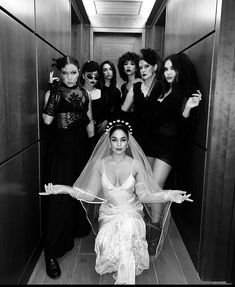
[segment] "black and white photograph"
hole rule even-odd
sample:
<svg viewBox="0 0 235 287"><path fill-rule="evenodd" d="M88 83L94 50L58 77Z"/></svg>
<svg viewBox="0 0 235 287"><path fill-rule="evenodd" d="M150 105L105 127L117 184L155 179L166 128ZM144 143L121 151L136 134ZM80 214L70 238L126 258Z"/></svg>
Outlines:
<svg viewBox="0 0 235 287"><path fill-rule="evenodd" d="M235 0L0 0L0 285L235 285Z"/></svg>

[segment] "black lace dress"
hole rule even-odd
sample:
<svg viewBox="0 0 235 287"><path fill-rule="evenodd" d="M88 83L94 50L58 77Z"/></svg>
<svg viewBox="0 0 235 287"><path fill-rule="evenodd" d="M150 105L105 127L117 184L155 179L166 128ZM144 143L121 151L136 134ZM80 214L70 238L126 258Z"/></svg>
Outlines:
<svg viewBox="0 0 235 287"><path fill-rule="evenodd" d="M54 86L51 90L47 105L44 109L43 113L54 117L55 127L53 138L50 149L48 153L48 159L47 168L48 172L47 177L48 182L55 184L60 184L72 186L87 162L89 153L87 149L88 145L88 137L86 127L89 123L89 119L87 115L89 99L86 91L78 86L71 88L63 85ZM60 195L54 196L52 195L45 199L45 226L44 224L45 253L50 257L57 258L62 256L74 246L74 238L84 236L90 233L91 229L89 222L87 221L85 212L80 202L68 195Z"/></svg>

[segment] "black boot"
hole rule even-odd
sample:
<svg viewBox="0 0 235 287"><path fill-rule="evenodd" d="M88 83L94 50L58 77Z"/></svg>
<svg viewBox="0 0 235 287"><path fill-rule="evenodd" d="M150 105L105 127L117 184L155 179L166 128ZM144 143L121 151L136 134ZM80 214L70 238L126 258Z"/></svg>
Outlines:
<svg viewBox="0 0 235 287"><path fill-rule="evenodd" d="M53 279L59 278L61 274L61 272L59 264L55 258L51 258L47 256L45 256L46 268L46 272L49 277Z"/></svg>
<svg viewBox="0 0 235 287"><path fill-rule="evenodd" d="M155 256L156 252L156 249L158 245L160 238L162 230L162 227L160 223L152 223L148 222L147 225L147 234L146 238L148 243L148 251L150 256Z"/></svg>

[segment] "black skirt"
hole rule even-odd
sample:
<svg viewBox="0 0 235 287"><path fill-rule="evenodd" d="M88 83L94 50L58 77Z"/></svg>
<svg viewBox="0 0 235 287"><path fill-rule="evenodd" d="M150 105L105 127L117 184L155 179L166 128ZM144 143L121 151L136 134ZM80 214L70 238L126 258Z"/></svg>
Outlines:
<svg viewBox="0 0 235 287"><path fill-rule="evenodd" d="M161 126L161 127L155 125L153 123L146 125L139 125L137 130L136 139L139 144L143 150L146 156L156 158L161 160L172 166L176 165L175 164L176 156L176 147L177 142L176 137L176 126L174 125L170 126L170 125Z"/></svg>
<svg viewBox="0 0 235 287"><path fill-rule="evenodd" d="M49 257L57 258L63 256L68 251L72 249L74 245L74 238L86 236L90 233L91 229L90 225L86 217L86 214L80 202L69 195L51 195L43 198L44 209L45 211L43 232L45 252ZM85 126L81 126L81 128L72 130L68 129L56 128L55 132L48 155L47 177L48 183L68 185L72 186L82 171L88 159L89 151L87 150L88 144L88 139Z"/></svg>

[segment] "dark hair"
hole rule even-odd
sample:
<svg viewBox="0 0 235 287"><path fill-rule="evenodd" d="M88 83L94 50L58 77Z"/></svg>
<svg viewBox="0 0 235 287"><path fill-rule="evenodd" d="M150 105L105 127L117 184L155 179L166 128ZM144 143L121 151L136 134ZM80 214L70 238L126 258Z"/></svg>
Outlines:
<svg viewBox="0 0 235 287"><path fill-rule="evenodd" d="M100 73L99 71L100 76L100 80L101 88L105 85L105 81L103 71L103 66L106 64L110 65L111 68L113 72L113 78L111 80L110 87L112 91L114 91L116 87L116 69L114 64L110 60L106 60L101 63L99 69L100 67Z"/></svg>
<svg viewBox="0 0 235 287"><path fill-rule="evenodd" d="M157 63L157 69L155 73L158 74L161 69L162 65L162 59L154 49L149 48L145 48L140 50L141 53L140 60L144 60L145 61L149 64L152 65L156 65Z"/></svg>
<svg viewBox="0 0 235 287"><path fill-rule="evenodd" d="M112 134L117 130L122 130L126 135L129 140L129 131L126 125L125 125L121 123L118 123L114 125L110 128L109 133L109 138L111 138Z"/></svg>
<svg viewBox="0 0 235 287"><path fill-rule="evenodd" d="M129 51L124 54L118 59L118 68L120 77L125 81L129 80L128 79L128 76L126 74L124 70L124 66L125 62L129 61L133 61L135 63L136 67L136 71L135 76L136 78L140 78L139 69L138 70L139 57L140 59L139 55L133 52L129 52Z"/></svg>
<svg viewBox="0 0 235 287"><path fill-rule="evenodd" d="M85 82L85 81L82 76L84 74L86 73L84 72L93 72L97 71L99 74L99 64L95 61L88 61L86 62L85 62L82 68L80 75L80 81L83 86Z"/></svg>
<svg viewBox="0 0 235 287"><path fill-rule="evenodd" d="M74 64L78 69L79 71L80 67L78 60L71 56L63 56L65 57L55 59L55 58L52 59L54 62L51 66L56 68L59 72L63 68L68 64Z"/></svg>
<svg viewBox="0 0 235 287"><path fill-rule="evenodd" d="M166 80L164 76L164 66L166 62L166 61L170 60L175 71L176 71L177 75L172 86L174 88L176 87L182 90L182 91L187 97L191 94L193 89L194 90L199 89L199 83L195 67L191 60L190 59L184 52L177 54L172 54L168 56L164 59L162 68L161 72L163 79L163 83L164 89L165 91L169 89L170 85L169 84Z"/></svg>

